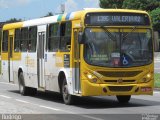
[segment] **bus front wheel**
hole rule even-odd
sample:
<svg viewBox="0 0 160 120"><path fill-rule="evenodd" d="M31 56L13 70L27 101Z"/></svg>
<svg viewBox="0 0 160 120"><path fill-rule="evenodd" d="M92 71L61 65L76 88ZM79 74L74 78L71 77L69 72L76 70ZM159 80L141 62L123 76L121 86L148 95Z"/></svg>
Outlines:
<svg viewBox="0 0 160 120"><path fill-rule="evenodd" d="M131 97L131 95L125 95L123 96L116 96L118 101L120 102L118 103L128 103L130 101Z"/></svg>
<svg viewBox="0 0 160 120"><path fill-rule="evenodd" d="M64 78L62 86L62 94L64 103L68 105L73 104L73 96L69 94L68 90L68 86L65 78Z"/></svg>

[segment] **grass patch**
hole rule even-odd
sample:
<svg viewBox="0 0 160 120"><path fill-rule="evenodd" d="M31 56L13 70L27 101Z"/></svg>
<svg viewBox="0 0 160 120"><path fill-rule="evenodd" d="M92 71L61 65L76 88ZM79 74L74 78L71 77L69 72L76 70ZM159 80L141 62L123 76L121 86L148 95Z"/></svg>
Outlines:
<svg viewBox="0 0 160 120"><path fill-rule="evenodd" d="M160 88L160 73L155 73L154 76L155 83L154 84L155 87Z"/></svg>

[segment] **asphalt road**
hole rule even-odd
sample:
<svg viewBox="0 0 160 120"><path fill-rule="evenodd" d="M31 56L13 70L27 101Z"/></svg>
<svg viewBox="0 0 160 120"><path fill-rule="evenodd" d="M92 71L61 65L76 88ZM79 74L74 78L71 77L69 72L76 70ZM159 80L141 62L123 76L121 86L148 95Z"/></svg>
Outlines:
<svg viewBox="0 0 160 120"><path fill-rule="evenodd" d="M48 93L38 92L38 95L34 96L22 96L20 95L18 90L18 86L12 84L0 82L0 113L3 114L14 114L19 115L23 114L22 119L24 116L25 120L51 120L49 119L56 120L86 120L84 119L91 120L107 120L105 119L112 120L129 120L142 120L142 116L145 114L158 115L156 120L160 119L160 106L160 91L154 91L154 95L152 96L132 96L130 103L126 104L121 104L117 102L116 97L107 96L105 97L93 97L77 98L76 102L74 105L68 106L70 105L65 105L62 100L61 95L54 93ZM128 114L126 115L120 115L122 114ZM2 119L1 115L0 119ZM136 115L133 114L138 114Z"/></svg>

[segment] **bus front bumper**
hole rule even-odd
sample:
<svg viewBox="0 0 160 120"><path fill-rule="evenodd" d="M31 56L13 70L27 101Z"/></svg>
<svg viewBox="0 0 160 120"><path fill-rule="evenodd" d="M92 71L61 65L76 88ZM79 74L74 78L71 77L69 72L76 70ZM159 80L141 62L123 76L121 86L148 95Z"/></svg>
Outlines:
<svg viewBox="0 0 160 120"><path fill-rule="evenodd" d="M82 96L103 96L112 95L110 96L115 95L153 95L153 80L151 80L151 81L147 83L131 84L98 84L92 83L87 80L83 80L82 83Z"/></svg>

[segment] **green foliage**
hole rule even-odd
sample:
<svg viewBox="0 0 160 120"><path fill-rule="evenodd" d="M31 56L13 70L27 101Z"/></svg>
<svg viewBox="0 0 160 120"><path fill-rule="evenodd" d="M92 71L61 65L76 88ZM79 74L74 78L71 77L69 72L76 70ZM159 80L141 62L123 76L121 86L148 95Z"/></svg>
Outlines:
<svg viewBox="0 0 160 120"><path fill-rule="evenodd" d="M6 23L11 23L23 21L20 19L12 18L8 20L7 19Z"/></svg>
<svg viewBox="0 0 160 120"><path fill-rule="evenodd" d="M160 0L99 0L100 2L100 7L103 8L117 8L132 9L137 9L142 10L151 11L159 7L160 7Z"/></svg>
<svg viewBox="0 0 160 120"><path fill-rule="evenodd" d="M154 85L156 88L160 88L160 73L156 73L154 74L154 78L155 82Z"/></svg>
<svg viewBox="0 0 160 120"><path fill-rule="evenodd" d="M100 0L100 7L103 8L122 8L123 2L125 0Z"/></svg>
<svg viewBox="0 0 160 120"><path fill-rule="evenodd" d="M47 15L43 16L46 17L53 16L53 13L52 12L48 12Z"/></svg>
<svg viewBox="0 0 160 120"><path fill-rule="evenodd" d="M153 9L150 13L150 17L151 16L154 30L155 30L159 31L160 29L160 8L158 8L154 10Z"/></svg>
<svg viewBox="0 0 160 120"><path fill-rule="evenodd" d="M117 8L132 9L137 9L142 10L151 11L159 7L160 7L160 0L99 0L100 2L100 7L103 8Z"/></svg>
<svg viewBox="0 0 160 120"><path fill-rule="evenodd" d="M133 9L137 9L142 10L151 11L159 7L160 5L160 3L156 0L124 0L122 8Z"/></svg>

